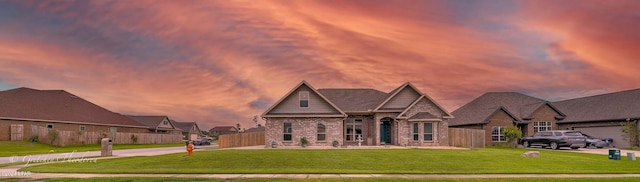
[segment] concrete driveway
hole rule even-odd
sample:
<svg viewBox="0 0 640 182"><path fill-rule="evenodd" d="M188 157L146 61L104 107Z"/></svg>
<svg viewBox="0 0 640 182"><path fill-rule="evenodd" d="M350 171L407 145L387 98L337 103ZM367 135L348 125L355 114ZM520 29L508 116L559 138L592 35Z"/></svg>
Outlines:
<svg viewBox="0 0 640 182"><path fill-rule="evenodd" d="M555 151L575 152L578 153L600 154L603 155L608 155L609 149L610 148L587 148L571 149L567 147L562 147ZM627 152L631 152L640 154L640 151L628 150L621 150L620 152L621 156L627 156ZM531 147L531 148L540 149L550 150L552 149L546 148ZM638 156L637 154L635 155Z"/></svg>

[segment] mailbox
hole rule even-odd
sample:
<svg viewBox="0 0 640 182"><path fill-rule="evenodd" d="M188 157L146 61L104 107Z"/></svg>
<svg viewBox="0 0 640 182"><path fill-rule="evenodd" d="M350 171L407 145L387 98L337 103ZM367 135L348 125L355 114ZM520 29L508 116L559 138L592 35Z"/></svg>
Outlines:
<svg viewBox="0 0 640 182"><path fill-rule="evenodd" d="M101 156L112 156L112 149L113 141L109 138L103 138L101 141Z"/></svg>

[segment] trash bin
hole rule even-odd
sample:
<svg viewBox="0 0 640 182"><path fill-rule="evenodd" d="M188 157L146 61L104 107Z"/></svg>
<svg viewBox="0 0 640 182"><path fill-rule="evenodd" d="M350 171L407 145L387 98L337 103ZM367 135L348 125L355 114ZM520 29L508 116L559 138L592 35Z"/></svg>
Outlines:
<svg viewBox="0 0 640 182"><path fill-rule="evenodd" d="M101 141L101 156L112 156L112 145L113 143L111 139L109 138L103 138Z"/></svg>
<svg viewBox="0 0 640 182"><path fill-rule="evenodd" d="M609 151L609 159L612 160L620 160L620 149L614 148L610 148Z"/></svg>
<svg viewBox="0 0 640 182"><path fill-rule="evenodd" d="M636 160L635 153L633 152L627 152L627 159L631 161L635 161Z"/></svg>

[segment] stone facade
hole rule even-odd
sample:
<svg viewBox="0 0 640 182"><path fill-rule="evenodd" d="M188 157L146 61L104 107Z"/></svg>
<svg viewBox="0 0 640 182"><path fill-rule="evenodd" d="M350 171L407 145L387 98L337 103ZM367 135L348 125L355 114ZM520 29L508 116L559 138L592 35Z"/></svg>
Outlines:
<svg viewBox="0 0 640 182"><path fill-rule="evenodd" d="M266 129L265 144L269 147L273 141L277 142L279 146L301 146L300 140L303 136L307 138L309 146L331 146L334 140L338 141L340 145L344 145L343 134L343 118L268 118L265 125ZM325 141L317 141L317 126L320 121L326 125L325 136ZM284 141L284 123L292 123L292 141Z"/></svg>

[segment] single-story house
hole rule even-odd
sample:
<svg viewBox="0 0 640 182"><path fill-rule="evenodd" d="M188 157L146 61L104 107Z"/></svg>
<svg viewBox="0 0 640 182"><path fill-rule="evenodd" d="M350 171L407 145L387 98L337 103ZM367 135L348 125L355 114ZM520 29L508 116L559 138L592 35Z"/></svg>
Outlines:
<svg viewBox="0 0 640 182"><path fill-rule="evenodd" d="M182 130L174 126L174 125L170 119L166 116L136 116L128 115L126 116L146 126L150 133L162 133L177 134L181 134Z"/></svg>
<svg viewBox="0 0 640 182"><path fill-rule="evenodd" d="M261 132L264 132L265 131L265 127L263 126L256 126L258 127L254 127L244 130L244 133Z"/></svg>
<svg viewBox="0 0 640 182"><path fill-rule="evenodd" d="M528 136L540 131L553 130L558 129L558 123L568 116L554 105L555 104L542 99L515 92L488 92L452 112L455 118L449 121L449 127L458 128L480 129L485 131L485 135L484 139L486 144L494 145L502 142L506 142L503 131L506 126L517 126L523 132L523 136Z"/></svg>
<svg viewBox="0 0 640 182"><path fill-rule="evenodd" d="M39 126L62 131L95 132L129 132L133 133L138 132L143 133L147 132L146 126L120 114L108 110L68 92L63 90L40 90L22 87L3 91L0 91L0 140L24 140L37 133Z"/></svg>
<svg viewBox="0 0 640 182"><path fill-rule="evenodd" d="M232 134L237 133L239 132L237 128L234 126L217 126L209 130L210 135L213 136L217 136L227 134Z"/></svg>
<svg viewBox="0 0 640 182"><path fill-rule="evenodd" d="M330 146L335 140L341 145L367 145L371 146L384 145L417 146L448 146L448 120L454 117L430 97L408 82L388 93L368 88L336 88L316 89L304 80L294 87L261 115L266 121L266 144L270 145L273 141L284 146L299 146L301 138L306 137L309 145Z"/></svg>
<svg viewBox="0 0 640 182"><path fill-rule="evenodd" d="M195 140L201 135L201 131L199 127L196 122L184 122L172 121L176 127L182 130L182 134L185 140Z"/></svg>
<svg viewBox="0 0 640 182"><path fill-rule="evenodd" d="M578 130L584 133L601 138L613 138L613 146L624 148L630 147L622 132L621 123L629 120L631 121L640 119L640 89L630 90L572 99L552 103L566 114L566 118L558 123L558 129Z"/></svg>

